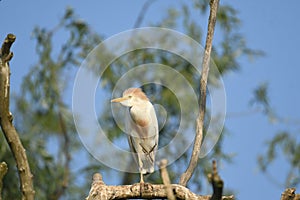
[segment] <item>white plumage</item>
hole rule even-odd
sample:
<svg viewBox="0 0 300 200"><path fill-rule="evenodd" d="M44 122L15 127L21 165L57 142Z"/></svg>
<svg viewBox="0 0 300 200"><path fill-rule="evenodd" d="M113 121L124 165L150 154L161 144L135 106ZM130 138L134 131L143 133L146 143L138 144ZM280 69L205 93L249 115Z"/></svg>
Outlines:
<svg viewBox="0 0 300 200"><path fill-rule="evenodd" d="M128 107L125 118L126 130L127 135L128 133L128 140L131 152L133 153L133 156L138 165L141 176L140 182L143 182L143 174L154 173L155 155L158 145L158 140L159 136L158 131L158 124L154 108L150 101L140 88L130 88L125 90L122 98L113 99L112 102L119 102L124 106Z"/></svg>

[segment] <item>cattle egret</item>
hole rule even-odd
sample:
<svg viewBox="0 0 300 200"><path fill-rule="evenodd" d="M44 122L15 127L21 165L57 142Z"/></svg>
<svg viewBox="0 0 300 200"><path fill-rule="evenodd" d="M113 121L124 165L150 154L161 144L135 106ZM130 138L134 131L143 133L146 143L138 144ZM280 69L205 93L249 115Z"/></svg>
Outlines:
<svg viewBox="0 0 300 200"><path fill-rule="evenodd" d="M137 164L139 168L140 176L140 182L143 183L144 182L143 177L144 174L154 173L155 154L158 146L158 140L159 136L158 131L158 124L157 119L154 108L152 104L147 97L143 91L139 88L129 88L123 92L123 97L111 100L111 102L119 102L124 106L128 107L125 118L125 128L128 135L128 141L130 149Z"/></svg>

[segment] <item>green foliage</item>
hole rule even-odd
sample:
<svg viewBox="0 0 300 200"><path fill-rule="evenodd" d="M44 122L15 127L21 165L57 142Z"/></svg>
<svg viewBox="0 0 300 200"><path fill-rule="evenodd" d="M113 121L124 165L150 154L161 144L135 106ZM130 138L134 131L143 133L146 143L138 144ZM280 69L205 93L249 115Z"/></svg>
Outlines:
<svg viewBox="0 0 300 200"><path fill-rule="evenodd" d="M72 184L77 179L71 166L72 157L83 148L79 144L70 109L71 104L64 94L71 85L68 85L73 68L79 65L96 43L100 43L100 37L92 32L86 23L79 20L78 19L71 8L67 8L65 14L62 18L57 26L50 30L44 28L36 27L33 31L33 37L36 41L36 49L38 60L36 64L32 66L28 74L24 77L22 86L21 93L15 95L15 119L17 128L27 152L31 168L34 175L34 180L37 199L58 199L64 196L68 196L72 190L77 191L72 197L80 196L86 193L84 189ZM4 194L5 199L19 199L20 193L16 192L18 183L16 172L14 170L12 156L6 156L10 153L5 149L1 149L2 157L10 164L9 173L6 177L7 181L5 185ZM56 40L58 34L65 34L68 39L59 44ZM69 192L65 193L67 187ZM1 148L6 146L1 144Z"/></svg>
<svg viewBox="0 0 300 200"><path fill-rule="evenodd" d="M267 173L267 171L270 167L273 162L278 158L279 154L283 154L284 157L287 162L285 163L289 165L289 169L288 174L284 183L285 188L286 187L297 187L300 183L300 167L299 169L300 163L300 144L296 137L293 133L289 132L278 132L271 140L267 142L267 147L268 145L267 151L265 154L261 155L258 157L258 161L260 168L262 172Z"/></svg>
<svg viewBox="0 0 300 200"><path fill-rule="evenodd" d="M262 172L268 174L268 169L270 169L272 164L280 157L282 157L288 162L284 162L290 167L287 173L286 180L281 184L287 187L297 187L300 183L300 144L299 139L296 132L292 131L292 127L298 127L300 122L296 122L288 123L291 121L278 115L272 107L270 102L270 98L268 94L269 91L267 83L263 83L257 87L254 91L254 98L250 101L251 105L257 105L260 109L264 115L266 115L271 123L288 124L290 128L276 132L274 136L266 142L267 149L265 153L258 156L258 163L260 168Z"/></svg>
<svg viewBox="0 0 300 200"><path fill-rule="evenodd" d="M269 103L268 88L268 84L266 83L261 83L254 91L254 96L252 100L250 102L251 105L255 105L261 106L261 108L265 114L270 115L272 110Z"/></svg>
<svg viewBox="0 0 300 200"><path fill-rule="evenodd" d="M12 154L9 150L8 144L3 142L5 142L4 134L0 130L0 156L2 160L6 162L8 167L8 171L3 180L3 187L2 191L3 199L19 199L21 198L21 194L19 190L19 184L16 165ZM14 197L12 198L7 198L9 197Z"/></svg>

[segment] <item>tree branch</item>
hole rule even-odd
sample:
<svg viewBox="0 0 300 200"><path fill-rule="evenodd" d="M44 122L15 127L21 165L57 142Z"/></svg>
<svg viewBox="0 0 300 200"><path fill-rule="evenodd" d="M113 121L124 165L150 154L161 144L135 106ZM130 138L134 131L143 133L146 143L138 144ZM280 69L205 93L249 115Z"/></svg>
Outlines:
<svg viewBox="0 0 300 200"><path fill-rule="evenodd" d="M11 60L11 59L13 55L12 51L11 53L10 50L10 49L12 45L16 38L13 34L8 34L3 43L0 51L1 58L2 64L4 64Z"/></svg>
<svg viewBox="0 0 300 200"><path fill-rule="evenodd" d="M280 200L300 200L300 194L295 194L296 189L294 188L288 188L282 193L281 198Z"/></svg>
<svg viewBox="0 0 300 200"><path fill-rule="evenodd" d="M161 160L159 164L161 175L163 182L164 186L165 184L167 196L168 200L174 200L176 199L172 190L171 184L168 172L166 168L168 163L169 162L165 159Z"/></svg>
<svg viewBox="0 0 300 200"><path fill-rule="evenodd" d="M212 165L213 167L212 173L210 174L208 174L208 178L212 185L213 189L213 194L211 198L211 200L221 200L222 198L223 189L224 183L220 176L219 175L217 170L217 166L216 161L213 161Z"/></svg>
<svg viewBox="0 0 300 200"><path fill-rule="evenodd" d="M93 177L93 181L91 189L89 195L85 200L107 200L126 199L130 198L133 199L137 199L141 198L148 199L158 199L156 198L166 199L168 198L166 190L166 186L162 184L139 183L131 185L111 186L106 185L102 180L102 176L97 172ZM209 195L204 196L195 194L185 187L177 184L170 184L175 197L181 200L187 199L200 200L208 200L212 197ZM232 200L235 198L232 196L225 196L221 199L226 200Z"/></svg>
<svg viewBox="0 0 300 200"><path fill-rule="evenodd" d="M212 43L215 25L216 21L216 17L218 8L219 0L210 0L210 13L208 25L208 30L206 38L205 52L204 52L202 73L200 83L200 98L199 107L200 111L196 124L196 134L194 142L193 150L190 162L188 167L186 171L181 176L179 184L185 186L186 186L192 175L197 165L199 157L202 142L203 134L204 120L206 108L206 92L209 69L210 57L212 47Z"/></svg>
<svg viewBox="0 0 300 200"><path fill-rule="evenodd" d="M138 17L134 24L134 28L139 28L144 18L145 14L150 6L152 4L156 1L154 0L147 0L144 4L142 8L139 13Z"/></svg>
<svg viewBox="0 0 300 200"><path fill-rule="evenodd" d="M9 51L11 47L16 38L13 34L8 34L3 43L0 52L0 113L0 124L3 132L12 152L16 162L20 179L20 185L22 193L22 200L33 200L35 192L33 188L33 182L32 180L33 176L31 173L27 158L24 147L21 142L18 134L15 128L12 123L13 118L11 113L9 111L9 103L10 97L9 99L10 89L10 71L9 62L13 56L13 53Z"/></svg>
<svg viewBox="0 0 300 200"><path fill-rule="evenodd" d="M3 179L6 174L8 170L7 164L5 162L1 162L3 163L0 163L0 200L2 200L2 193L3 183Z"/></svg>

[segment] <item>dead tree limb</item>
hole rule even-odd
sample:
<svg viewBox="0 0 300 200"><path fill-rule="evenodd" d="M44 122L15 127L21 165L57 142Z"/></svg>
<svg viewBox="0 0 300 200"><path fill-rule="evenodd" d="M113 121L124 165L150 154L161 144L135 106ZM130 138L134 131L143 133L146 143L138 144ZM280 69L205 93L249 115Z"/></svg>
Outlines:
<svg viewBox="0 0 300 200"><path fill-rule="evenodd" d="M280 200L300 200L300 194L297 194L295 193L296 189L294 188L288 188L282 193L281 198Z"/></svg>
<svg viewBox="0 0 300 200"><path fill-rule="evenodd" d="M25 150L20 140L19 135L16 130L12 123L13 117L9 110L10 92L10 71L9 62L13 56L13 54L10 49L16 38L14 34L8 34L3 43L0 52L0 124L3 132L11 150L15 159L17 166L20 179L20 185L22 193L22 200L33 200L35 192L33 186L33 176L31 172Z"/></svg>
<svg viewBox="0 0 300 200"><path fill-rule="evenodd" d="M179 184L185 186L186 186L192 175L197 165L201 147L203 135L204 120L206 108L206 92L208 76L209 72L210 56L212 47L212 43L214 32L219 1L220 0L210 0L210 13L208 25L208 32L207 32L205 48L202 66L202 71L200 83L200 94L199 107L200 111L196 124L196 134L194 142L193 150L190 162L188 167L186 171L181 176Z"/></svg>
<svg viewBox="0 0 300 200"><path fill-rule="evenodd" d="M165 184L167 196L168 200L176 200L176 199L172 190L171 184L168 172L166 166L167 168L168 161L166 159L162 159L164 160L161 160L159 165L162 179L163 181L164 186Z"/></svg>
<svg viewBox="0 0 300 200"><path fill-rule="evenodd" d="M1 162L0 165L0 200L2 200L2 193L3 183L3 179L6 174L8 170L7 164L5 162Z"/></svg>
<svg viewBox="0 0 300 200"><path fill-rule="evenodd" d="M89 195L85 200L107 200L126 199L130 198L131 199L138 199L142 198L147 199L166 199L168 198L165 185L161 184L139 183L131 185L109 186L104 183L100 174L96 173L93 177L93 181ZM212 197L210 195L202 196L203 195L198 195L192 192L187 188L183 186L176 184L171 184L172 190L176 199L185 200L208 200ZM222 199L225 200L232 200L235 198L232 196L223 196Z"/></svg>
<svg viewBox="0 0 300 200"><path fill-rule="evenodd" d="M212 194L211 200L221 200L222 198L223 189L224 183L220 176L219 175L217 170L217 166L216 161L213 161L212 166L212 173L208 175L209 182L212 184L213 192L213 196Z"/></svg>

